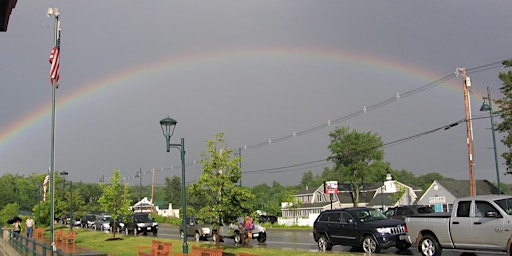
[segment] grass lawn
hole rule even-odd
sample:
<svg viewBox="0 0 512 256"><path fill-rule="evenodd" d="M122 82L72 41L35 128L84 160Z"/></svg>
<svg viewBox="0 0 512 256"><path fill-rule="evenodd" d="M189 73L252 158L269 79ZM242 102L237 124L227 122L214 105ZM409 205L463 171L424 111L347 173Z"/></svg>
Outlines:
<svg viewBox="0 0 512 256"><path fill-rule="evenodd" d="M116 234L116 238L122 238L122 240L107 241L107 239L112 238L112 234L92 231L80 229L76 229L77 233L76 240L76 245L92 249L96 251L107 253L111 255L122 256L137 256L137 245L151 245L152 240L157 240L173 243L171 256L177 253L182 253L182 240L167 239L150 236L128 236L120 234ZM239 252L244 252L264 256L292 255L297 256L311 256L321 254L318 252L310 252L286 250L259 248L233 247L233 244L229 243L225 247L224 243L220 243L220 246L223 251L237 256ZM214 245L210 243L188 241L188 252L192 253L192 246L210 247L214 247ZM343 253L343 255L349 256L362 255L361 253Z"/></svg>

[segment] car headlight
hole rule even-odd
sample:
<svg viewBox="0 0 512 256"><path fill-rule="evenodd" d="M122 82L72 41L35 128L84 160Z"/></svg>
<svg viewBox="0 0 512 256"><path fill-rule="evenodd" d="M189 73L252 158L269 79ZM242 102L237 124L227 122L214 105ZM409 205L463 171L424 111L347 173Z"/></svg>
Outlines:
<svg viewBox="0 0 512 256"><path fill-rule="evenodd" d="M391 228L376 228L376 230L378 233L385 234L390 234L391 232Z"/></svg>
<svg viewBox="0 0 512 256"><path fill-rule="evenodd" d="M137 223L137 226L141 228L145 226L144 225L143 223Z"/></svg>

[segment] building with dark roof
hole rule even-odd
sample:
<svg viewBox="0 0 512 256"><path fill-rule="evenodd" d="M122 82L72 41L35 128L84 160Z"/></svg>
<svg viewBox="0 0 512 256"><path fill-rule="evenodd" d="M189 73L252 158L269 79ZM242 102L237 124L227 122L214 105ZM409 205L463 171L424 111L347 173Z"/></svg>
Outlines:
<svg viewBox="0 0 512 256"><path fill-rule="evenodd" d="M307 188L295 194L293 202L283 202L281 206L283 223L288 219L294 222L288 224L311 225L318 214L324 210L342 208L353 207L355 202L350 184L338 184L338 194L326 194L324 190L324 185L314 188ZM384 211L389 207L412 204L416 201L418 195L421 191L396 181L394 181L389 173L384 184L381 182L368 183L364 184L359 194L358 206L364 206L381 209Z"/></svg>
<svg viewBox="0 0 512 256"><path fill-rule="evenodd" d="M13 9L14 9L17 2L17 0L1 0L0 3L0 32L6 32L7 30L9 20L12 10Z"/></svg>
<svg viewBox="0 0 512 256"><path fill-rule="evenodd" d="M454 200L463 197L470 196L469 185L469 180L435 180L425 192L418 200L417 204L430 205L438 212L448 212L452 210ZM475 183L476 191L476 195L483 195L498 194L498 189L490 182L486 180L476 180Z"/></svg>

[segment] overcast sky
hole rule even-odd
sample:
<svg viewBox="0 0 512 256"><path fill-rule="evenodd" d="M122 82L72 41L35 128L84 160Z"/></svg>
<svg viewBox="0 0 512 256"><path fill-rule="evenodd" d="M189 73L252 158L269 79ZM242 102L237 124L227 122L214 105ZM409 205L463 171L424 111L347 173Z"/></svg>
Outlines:
<svg viewBox="0 0 512 256"><path fill-rule="evenodd" d="M194 182L202 171L200 153L205 151L206 142L219 132L224 132L228 146L242 153L243 184L250 186L275 181L288 185L297 185L307 169L318 175L329 163L324 161L328 156L329 132L340 126L378 134L386 144L444 126L465 118L462 77L454 77L413 94L407 93L455 72L459 67L478 68L468 73L472 81L471 107L473 119L475 178L496 181L490 124L489 113L479 111L488 85L494 98L500 97L498 73L505 70L499 65L483 66L511 58L512 26L510 19L511 1L384 1L278 0L154 1L112 0L99 2L83 0L65 1L19 1L11 14L7 32L0 34L0 78L0 174L47 173L51 155L51 92L48 57L53 46L54 17L46 17L47 7L61 8L61 84L56 94L55 170L66 170L73 181L98 182L101 177L110 178L113 169L118 169L131 185L140 184L135 172L143 170L142 184L149 185L154 168L156 184L163 184L164 177L181 176L179 150L168 153L158 120L170 116L178 121L172 142L185 138L187 183ZM466 127L463 123L448 130L442 130L385 148L385 159L396 170L406 169L418 176L432 172L458 179L469 179ZM510 184L511 176L505 176L504 160L499 157L501 181ZM498 154L505 149L498 133ZM398 94L402 96L387 104L382 104Z"/></svg>

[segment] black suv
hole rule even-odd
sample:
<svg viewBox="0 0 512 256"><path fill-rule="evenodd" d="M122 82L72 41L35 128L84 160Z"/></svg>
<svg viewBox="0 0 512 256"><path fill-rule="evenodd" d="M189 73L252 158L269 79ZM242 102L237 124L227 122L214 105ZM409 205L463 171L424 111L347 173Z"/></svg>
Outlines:
<svg viewBox="0 0 512 256"><path fill-rule="evenodd" d="M392 208L389 209L385 212L384 213L387 217L395 219L404 219L408 216L411 216L424 214L433 213L435 212L430 206L426 205L407 205L403 206L399 206Z"/></svg>
<svg viewBox="0 0 512 256"><path fill-rule="evenodd" d="M331 210L327 210L320 213L314 223L313 230L314 239L317 243L320 250L331 250L333 245L345 245L360 249L367 253L377 253L382 249L386 249L394 246L400 250L406 249L412 245L399 237L405 235L404 220L389 219L381 212L374 208L356 207L351 208L347 208Z"/></svg>
<svg viewBox="0 0 512 256"><path fill-rule="evenodd" d="M276 223L278 220L276 216L272 215L260 215L258 219L259 223L263 223L268 222L272 224Z"/></svg>
<svg viewBox="0 0 512 256"><path fill-rule="evenodd" d="M156 236L158 232L158 223L146 213L134 213L134 214L128 217L128 221L125 224L125 231L126 235L132 233L135 235L142 234L146 235L149 233L153 233L154 236Z"/></svg>

